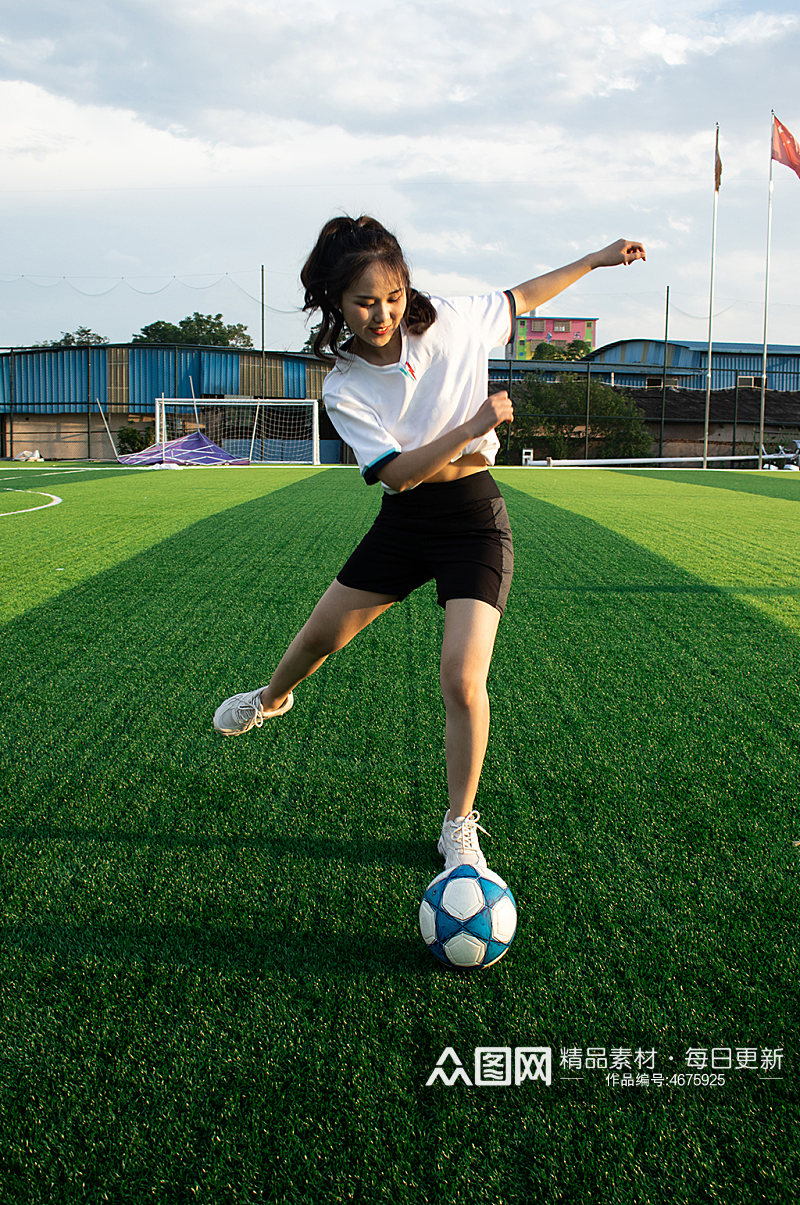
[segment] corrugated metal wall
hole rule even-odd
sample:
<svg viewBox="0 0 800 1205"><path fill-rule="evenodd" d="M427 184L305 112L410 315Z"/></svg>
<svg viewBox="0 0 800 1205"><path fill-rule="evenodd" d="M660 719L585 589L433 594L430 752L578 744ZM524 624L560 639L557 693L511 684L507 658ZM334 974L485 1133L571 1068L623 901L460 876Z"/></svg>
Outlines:
<svg viewBox="0 0 800 1205"><path fill-rule="evenodd" d="M129 363L127 347L109 347L107 357L107 381L108 385L107 400L108 411L128 413L129 409Z"/></svg>
<svg viewBox="0 0 800 1205"><path fill-rule="evenodd" d="M84 413L98 398L103 408L116 413L152 414L156 397L253 396L296 398L320 396L326 367L303 357L236 349L193 349L147 344L50 349L34 349L0 354L0 410L10 411L12 402L16 413Z"/></svg>
<svg viewBox="0 0 800 1205"><path fill-rule="evenodd" d="M96 398L111 412L153 414L155 397L252 396L283 398L320 397L327 367L314 359L291 354L235 349L180 348L147 344L30 349L0 353L0 410L9 412L12 402L17 413L84 413ZM656 340L631 340L610 346L588 362L593 376L612 378L619 385L641 386L643 378L661 373L663 342ZM762 349L754 345L742 345L739 349L722 348L713 352L712 389L733 388L738 374L761 377ZM696 344L669 343L667 365L687 388L705 389L705 349ZM782 348L768 354L768 387L786 390L800 390L800 350ZM585 373L587 362L514 361L512 370L515 375L527 367L556 379L562 371ZM497 382L508 372L508 361L491 361L491 379Z"/></svg>
<svg viewBox="0 0 800 1205"><path fill-rule="evenodd" d="M273 394L267 390L262 390L262 380L265 385L267 380L275 376L275 367L280 368L280 383L278 387L282 390L282 364L276 364L274 358L263 357L258 353L249 352L240 354L240 396L248 397L259 396L282 396L282 394ZM275 387L274 380L271 387Z"/></svg>
<svg viewBox="0 0 800 1205"><path fill-rule="evenodd" d="M135 345L130 347L110 347L106 348L108 368L108 406L112 411L151 414L154 409L154 399L162 395L182 397L200 396L202 392L202 350L142 345Z"/></svg>
<svg viewBox="0 0 800 1205"><path fill-rule="evenodd" d="M287 358L284 362L284 396L288 398L302 398L306 396L306 360Z"/></svg>
<svg viewBox="0 0 800 1205"><path fill-rule="evenodd" d="M134 413L142 413L149 414L154 412L154 399L162 395L175 397L175 349L153 345L140 345L129 348L129 412Z"/></svg>
<svg viewBox="0 0 800 1205"><path fill-rule="evenodd" d="M48 413L86 412L87 407L93 407L95 397L105 403L108 383L107 368L107 348L103 346L60 349L46 349L7 354L2 358L9 369L3 372L3 409L9 409L13 391L14 409L19 412ZM10 383L13 369L13 389Z"/></svg>
<svg viewBox="0 0 800 1205"><path fill-rule="evenodd" d="M592 372L614 370L615 384L635 387L642 384L642 375L657 376L663 369L664 343L657 340L631 340L609 346L605 351L591 360ZM738 348L712 348L711 390L735 388L737 376L761 376L764 349L756 345L743 345ZM680 386L691 389L706 389L707 347L694 343L669 342L667 352L667 369L684 370ZM787 348L767 353L767 385L769 389L796 390L800 387L800 352Z"/></svg>
<svg viewBox="0 0 800 1205"><path fill-rule="evenodd" d="M0 410L8 412L13 404L15 413L84 413L98 398L103 408L116 413L153 414L156 397L226 396L291 398L320 397L327 368L319 362L303 356L235 349L180 348L146 344L32 349L0 354ZM612 346L588 363L593 376L623 386L640 387L644 378L660 375L664 343L654 340L632 340ZM712 389L734 388L737 374L761 377L762 350L754 345L744 345L738 350L713 351ZM705 389L705 348L671 342L668 351L668 369L680 376L683 388ZM800 353L788 348L768 354L768 388L800 390ZM523 369L537 371L556 381L562 372L585 373L588 362L515 362L511 368L515 379ZM491 361L490 377L493 383L506 381L509 369L508 361Z"/></svg>
<svg viewBox="0 0 800 1205"><path fill-rule="evenodd" d="M321 399L323 381L329 369L318 361L306 361L306 397Z"/></svg>
<svg viewBox="0 0 800 1205"><path fill-rule="evenodd" d="M201 377L202 395L207 396L240 396L239 352L201 350Z"/></svg>
<svg viewBox="0 0 800 1205"><path fill-rule="evenodd" d="M11 354L0 357L0 412L5 412L11 410Z"/></svg>
<svg viewBox="0 0 800 1205"><path fill-rule="evenodd" d="M202 373L200 349L195 350L177 349L177 356L175 386L177 397L191 397L193 392L195 397L200 396L202 391L201 387Z"/></svg>

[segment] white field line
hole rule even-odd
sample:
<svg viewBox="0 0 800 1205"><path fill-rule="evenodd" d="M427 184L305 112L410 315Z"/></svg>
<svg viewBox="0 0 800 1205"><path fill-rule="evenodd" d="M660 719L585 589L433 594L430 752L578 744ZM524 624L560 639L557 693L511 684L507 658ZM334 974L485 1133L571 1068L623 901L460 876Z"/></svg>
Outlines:
<svg viewBox="0 0 800 1205"><path fill-rule="evenodd" d="M1 492L10 492L34 494L52 499L48 503L37 506L29 507L14 511L4 512L0 512L0 517L6 517L19 514L32 512L61 504L63 499L58 496L47 493L43 491L29 490L18 490L6 489Z"/></svg>
<svg viewBox="0 0 800 1205"><path fill-rule="evenodd" d="M141 471L140 466L119 466L115 465L101 466L90 466L75 468L62 468L58 467L42 468L31 468L26 465L17 466L5 465L5 470L10 470L12 474L25 472L52 475L64 475L72 473L91 472L102 472L120 468L129 471ZM19 479L13 476L7 477L0 477L0 480L6 480Z"/></svg>

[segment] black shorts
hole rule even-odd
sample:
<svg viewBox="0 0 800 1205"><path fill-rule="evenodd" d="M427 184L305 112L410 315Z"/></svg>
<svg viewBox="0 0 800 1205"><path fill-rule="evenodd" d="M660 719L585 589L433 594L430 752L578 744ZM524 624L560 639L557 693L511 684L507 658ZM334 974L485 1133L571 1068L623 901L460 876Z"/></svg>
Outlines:
<svg viewBox="0 0 800 1205"><path fill-rule="evenodd" d="M436 580L438 605L444 607L449 599L466 598L481 600L504 612L513 573L513 545L505 502L491 474L487 470L448 483L423 483L414 489L396 494L384 494L380 511L374 523L337 576L338 583L357 589L389 595L401 600L430 579Z"/></svg>

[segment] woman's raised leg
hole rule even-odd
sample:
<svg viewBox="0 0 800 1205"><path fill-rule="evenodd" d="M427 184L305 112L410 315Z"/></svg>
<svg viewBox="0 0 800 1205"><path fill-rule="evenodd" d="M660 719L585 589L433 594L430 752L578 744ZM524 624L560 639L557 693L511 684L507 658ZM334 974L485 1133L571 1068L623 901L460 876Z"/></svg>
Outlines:
<svg viewBox="0 0 800 1205"><path fill-rule="evenodd" d="M287 649L267 686L236 695L224 701L216 710L213 721L215 730L222 736L240 735L262 725L265 717L283 714L292 706L294 688L321 666L330 654L343 647L360 631L385 611L396 599L392 596L353 589L334 581L318 603L308 620Z"/></svg>
<svg viewBox="0 0 800 1205"><path fill-rule="evenodd" d="M319 668L331 653L338 651L396 601L395 597L351 588L334 581L317 604L308 620L292 642L279 663L268 685L261 693L261 706L266 713L279 710L295 687Z"/></svg>

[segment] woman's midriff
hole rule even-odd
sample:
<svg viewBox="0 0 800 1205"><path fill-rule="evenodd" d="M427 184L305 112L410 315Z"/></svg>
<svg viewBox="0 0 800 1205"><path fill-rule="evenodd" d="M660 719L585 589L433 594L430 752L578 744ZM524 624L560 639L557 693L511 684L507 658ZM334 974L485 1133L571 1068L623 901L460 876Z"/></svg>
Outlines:
<svg viewBox="0 0 800 1205"><path fill-rule="evenodd" d="M444 483L456 480L484 470L488 467L486 459L481 453L474 453L460 457L456 462L447 465L429 478L425 479L428 484Z"/></svg>

